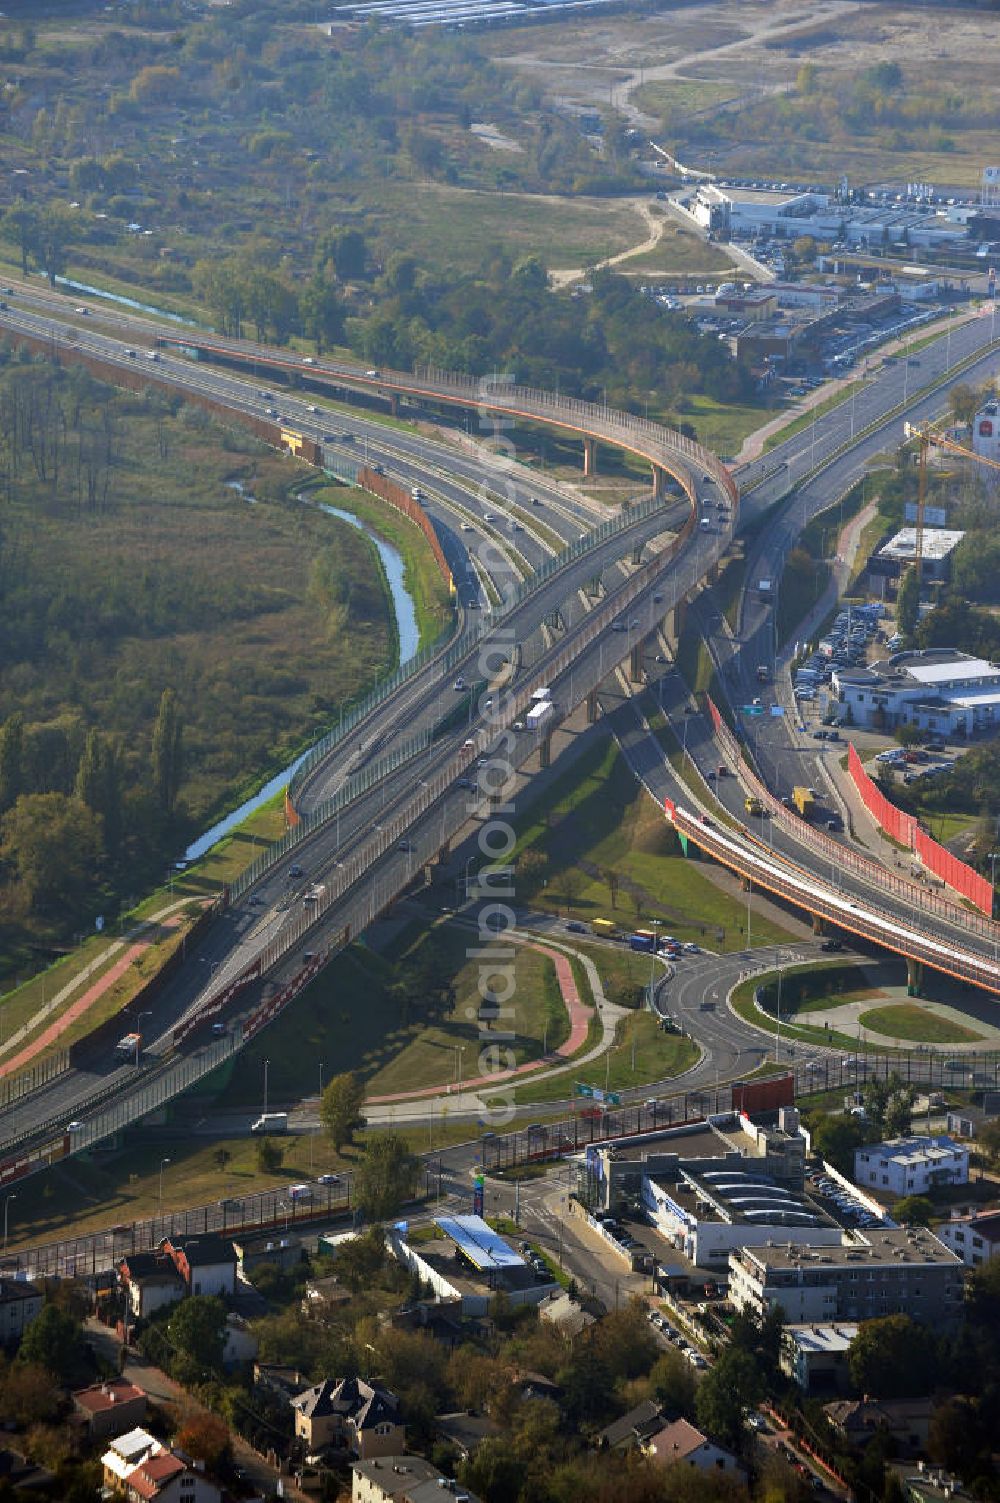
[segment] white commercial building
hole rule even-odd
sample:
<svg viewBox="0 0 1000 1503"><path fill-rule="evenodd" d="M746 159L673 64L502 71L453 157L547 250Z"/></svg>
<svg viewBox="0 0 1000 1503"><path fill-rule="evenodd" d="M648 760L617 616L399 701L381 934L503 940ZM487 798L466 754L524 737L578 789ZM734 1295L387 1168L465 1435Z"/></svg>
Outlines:
<svg viewBox="0 0 1000 1503"><path fill-rule="evenodd" d="M642 1183L642 1198L653 1225L694 1264L705 1268L725 1266L732 1250L748 1246L762 1246L779 1239L784 1244L800 1243L811 1246L837 1246L842 1232L823 1212L800 1194L755 1171L748 1160L746 1168L683 1170L675 1181L646 1174Z"/></svg>
<svg viewBox="0 0 1000 1503"><path fill-rule="evenodd" d="M969 1151L946 1136L913 1135L859 1148L855 1151L854 1177L858 1184L901 1196L923 1194L936 1185L968 1183Z"/></svg>
<svg viewBox="0 0 1000 1503"><path fill-rule="evenodd" d="M739 237L768 236L791 239L804 236L861 248L904 245L930 247L954 244L967 239L967 227L950 220L946 214L911 205L893 203L860 205L839 201L830 194L808 190L753 188L701 183L694 192L675 195L683 210L708 231Z"/></svg>
<svg viewBox="0 0 1000 1503"><path fill-rule="evenodd" d="M832 676L831 685L840 703L850 710L852 724L890 730L901 724L911 724L937 735L970 735L1000 722L1000 666L951 649L900 653L861 669L838 668Z"/></svg>

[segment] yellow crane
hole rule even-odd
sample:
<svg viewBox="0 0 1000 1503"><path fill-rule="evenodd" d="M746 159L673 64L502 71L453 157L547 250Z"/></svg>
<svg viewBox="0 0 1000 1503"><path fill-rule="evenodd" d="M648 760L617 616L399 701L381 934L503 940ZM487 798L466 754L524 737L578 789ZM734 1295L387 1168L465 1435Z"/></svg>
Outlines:
<svg viewBox="0 0 1000 1503"><path fill-rule="evenodd" d="M907 422L903 425L905 438L916 439L919 445L918 474L918 493L915 538L915 553L914 557L918 586L922 583L923 546L927 482L927 455L931 446L1000 471L1000 462L988 458L958 444L933 428L926 420L918 426Z"/></svg>

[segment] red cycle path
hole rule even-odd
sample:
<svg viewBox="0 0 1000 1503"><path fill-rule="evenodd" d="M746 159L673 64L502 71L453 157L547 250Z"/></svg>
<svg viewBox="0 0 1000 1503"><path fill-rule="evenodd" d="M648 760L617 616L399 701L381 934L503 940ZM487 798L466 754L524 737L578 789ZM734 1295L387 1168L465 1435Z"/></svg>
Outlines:
<svg viewBox="0 0 1000 1503"><path fill-rule="evenodd" d="M569 1016L570 1028L568 1037L551 1054L569 1060L582 1046L586 1040L592 1010L581 1001L570 961L566 955L539 944L533 943L525 946L541 954L553 962L561 995ZM462 1082L462 1090L497 1085L516 1076L542 1069L546 1059L540 1059L506 1070L472 1078ZM373 1104L423 1098L452 1092L453 1085L437 1085L408 1092L366 1097ZM481 1040L486 1047L491 1046L488 1032Z"/></svg>
<svg viewBox="0 0 1000 1503"><path fill-rule="evenodd" d="M71 1023L81 1016L127 971L131 964L149 948L153 940L146 940L131 945L109 970L105 972L40 1034L16 1055L0 1064L0 1078L28 1063L61 1035ZM178 918L169 918L163 921L163 927L176 927Z"/></svg>

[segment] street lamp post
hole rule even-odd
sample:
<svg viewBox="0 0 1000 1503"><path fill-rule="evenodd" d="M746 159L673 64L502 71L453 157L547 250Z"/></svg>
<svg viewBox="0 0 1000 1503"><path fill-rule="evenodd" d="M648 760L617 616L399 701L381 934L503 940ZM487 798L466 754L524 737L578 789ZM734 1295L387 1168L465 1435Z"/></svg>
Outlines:
<svg viewBox="0 0 1000 1503"><path fill-rule="evenodd" d="M8 1240L8 1225L9 1205L11 1200L17 1198L17 1192L11 1192L5 1197L4 1206L4 1218L3 1251L5 1256L7 1252Z"/></svg>
<svg viewBox="0 0 1000 1503"><path fill-rule="evenodd" d="M137 1019L137 1029L135 1039L135 1051L134 1063L137 1069L140 1061L141 1035L142 1022L144 1018L151 1018L154 1014L150 1011L146 1010L139 1013Z"/></svg>
<svg viewBox="0 0 1000 1503"><path fill-rule="evenodd" d="M170 1157L165 1157L160 1160L159 1171L158 1202L158 1214L162 1216L163 1178L163 1168L171 1163Z"/></svg>
<svg viewBox="0 0 1000 1503"><path fill-rule="evenodd" d="M265 1058L263 1062L263 1114L266 1115L268 1108L268 1084L269 1058Z"/></svg>

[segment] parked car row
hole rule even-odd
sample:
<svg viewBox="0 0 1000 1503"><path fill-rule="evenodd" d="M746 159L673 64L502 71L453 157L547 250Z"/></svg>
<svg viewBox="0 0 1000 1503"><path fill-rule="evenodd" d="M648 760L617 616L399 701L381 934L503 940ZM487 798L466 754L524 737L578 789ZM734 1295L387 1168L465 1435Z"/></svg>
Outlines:
<svg viewBox="0 0 1000 1503"><path fill-rule="evenodd" d="M862 1228L880 1223L882 1219L870 1211L868 1207L840 1183L821 1173L816 1172L809 1175L809 1181L817 1193L837 1207L841 1218L846 1224Z"/></svg>

